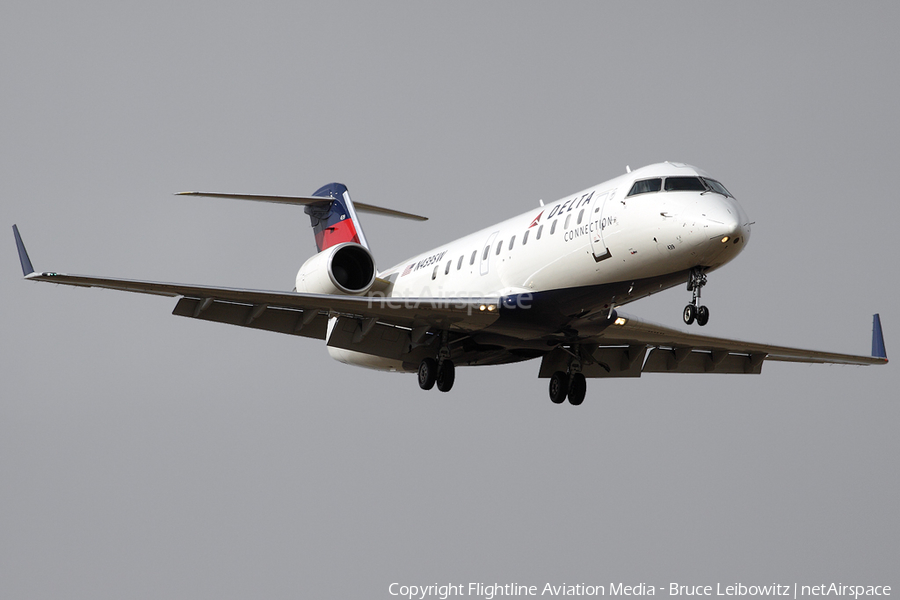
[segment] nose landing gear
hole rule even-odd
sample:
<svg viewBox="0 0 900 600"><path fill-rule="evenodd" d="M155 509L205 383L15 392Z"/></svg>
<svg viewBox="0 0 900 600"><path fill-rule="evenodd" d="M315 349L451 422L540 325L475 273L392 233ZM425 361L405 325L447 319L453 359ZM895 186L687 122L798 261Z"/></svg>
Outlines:
<svg viewBox="0 0 900 600"><path fill-rule="evenodd" d="M705 306L700 306L701 288L707 284L707 277L700 267L696 267L691 270L690 277L687 284L687 290L692 291L693 295L691 303L685 306L683 313L683 319L686 325L690 325L696 321L701 326L705 326L709 319L709 309Z"/></svg>

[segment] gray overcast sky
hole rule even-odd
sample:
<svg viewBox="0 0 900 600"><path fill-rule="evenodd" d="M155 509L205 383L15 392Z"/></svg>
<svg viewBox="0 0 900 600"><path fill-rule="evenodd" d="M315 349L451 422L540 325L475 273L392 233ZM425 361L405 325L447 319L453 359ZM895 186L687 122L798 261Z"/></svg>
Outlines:
<svg viewBox="0 0 900 600"><path fill-rule="evenodd" d="M390 582L638 583L860 583L900 585L897 369L767 364L761 376L646 376L638 380L592 380L581 408L551 405L536 361L506 367L461 369L452 394L421 393L413 377L355 369L332 361L320 342L173 317L171 299L23 282L9 227L17 222L38 270L290 290L298 266L315 250L305 214L291 207L171 196L188 189L304 195L333 180L347 183L355 199L429 215L423 225L366 215L365 230L382 267L493 222L649 163L674 159L698 165L726 183L756 223L748 250L711 278L703 297L712 310L709 334L845 352L869 352L872 312L882 313L889 356L897 347L897 171L900 93L897 3L575 3L7 2L0 7L0 222L6 227L0 323L0 595L4 598L387 598ZM679 288L628 307L634 312L675 327L688 294Z"/></svg>

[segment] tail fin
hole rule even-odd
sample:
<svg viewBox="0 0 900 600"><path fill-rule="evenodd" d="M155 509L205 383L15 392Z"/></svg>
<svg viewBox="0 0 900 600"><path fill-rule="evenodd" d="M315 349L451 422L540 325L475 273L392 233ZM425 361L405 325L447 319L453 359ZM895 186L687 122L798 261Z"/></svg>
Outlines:
<svg viewBox="0 0 900 600"><path fill-rule="evenodd" d="M369 247L352 201L346 186L339 183L330 183L317 190L313 197L328 198L332 200L307 205L304 210L309 215L314 232L316 245L319 252L341 243L348 242L355 242L367 248Z"/></svg>

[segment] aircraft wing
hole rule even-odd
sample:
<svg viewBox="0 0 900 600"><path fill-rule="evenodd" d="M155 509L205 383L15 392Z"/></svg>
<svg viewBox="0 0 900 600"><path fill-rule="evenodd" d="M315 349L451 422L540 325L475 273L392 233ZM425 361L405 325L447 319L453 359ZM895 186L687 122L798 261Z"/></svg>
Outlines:
<svg viewBox="0 0 900 600"><path fill-rule="evenodd" d="M238 324L249 325L268 311L292 312L298 333L302 327L302 313L309 313L311 318L321 313L363 320L372 319L388 324L413 329L421 327L471 331L485 328L497 319L497 298L455 298L451 299L341 296L219 287L65 274L53 272L32 272L25 279L82 287L92 287L173 297L183 297L174 311L178 315L205 318L204 312L213 309L209 317L227 307L231 309L228 318L211 318L207 319Z"/></svg>
<svg viewBox="0 0 900 600"><path fill-rule="evenodd" d="M14 232L24 275L29 280L83 287L91 287L181 298L172 314L324 339L327 316L339 316L358 321L364 336L376 323L413 330L413 337L422 337L429 329L436 328L460 331L473 331L485 328L498 319L498 298L413 298L346 296L231 288L35 271L16 227Z"/></svg>
<svg viewBox="0 0 900 600"><path fill-rule="evenodd" d="M325 339L328 316L343 317L344 324L353 326L346 343L359 344L377 325L379 339L388 340L395 336L390 329L402 328L410 330L410 339L420 342L431 329L471 332L485 329L497 320L500 310L498 298L409 298L330 295L232 288L125 279L35 271L16 227L14 231L24 275L30 280L84 287L94 287L180 298L172 314L315 338ZM595 333L583 332L579 342L594 346L593 363L585 366L585 375L591 377L638 377L644 372L727 373L759 373L765 360L856 365L887 364L887 359L879 315L874 316L871 356L824 352L693 334L646 321L617 311L615 323ZM544 357L540 376L549 377L556 370L564 370L570 355L560 347Z"/></svg>
<svg viewBox="0 0 900 600"><path fill-rule="evenodd" d="M879 314L873 317L872 356L827 352L744 341L689 333L657 324L617 311L615 322L601 332L582 339L583 343L596 344L596 350L592 353L593 363L584 367L586 377L638 377L643 373L760 373L764 360L807 363L857 365L875 365L888 363ZM541 376L549 377L554 370L559 370L558 362L567 358L549 356L542 367Z"/></svg>

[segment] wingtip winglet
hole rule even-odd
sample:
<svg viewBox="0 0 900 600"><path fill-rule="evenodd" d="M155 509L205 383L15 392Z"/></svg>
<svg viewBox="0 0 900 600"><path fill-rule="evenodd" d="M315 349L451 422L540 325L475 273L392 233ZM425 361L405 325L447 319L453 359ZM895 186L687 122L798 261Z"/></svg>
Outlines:
<svg viewBox="0 0 900 600"><path fill-rule="evenodd" d="M888 361L885 346L880 316L877 312L873 317L872 357L874 357L883 359L886 363Z"/></svg>
<svg viewBox="0 0 900 600"><path fill-rule="evenodd" d="M20 234L16 225L14 223L13 228L14 234L18 252L24 276L27 276L35 272L26 250Z"/></svg>

